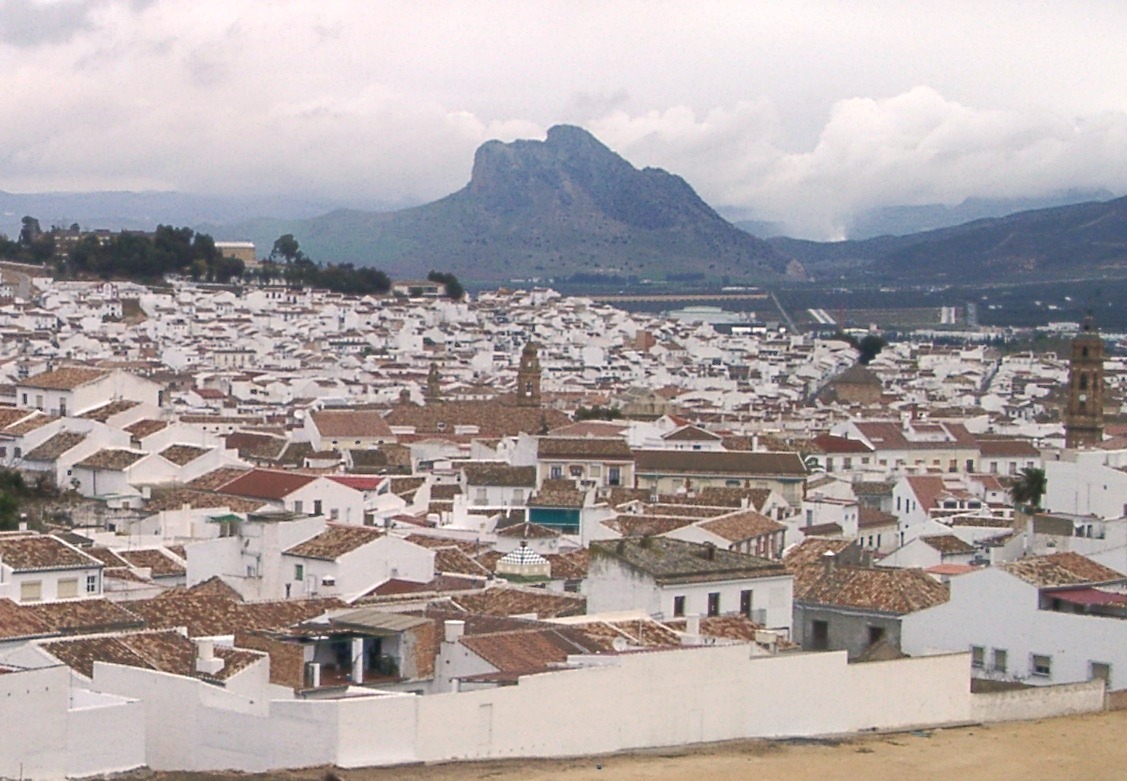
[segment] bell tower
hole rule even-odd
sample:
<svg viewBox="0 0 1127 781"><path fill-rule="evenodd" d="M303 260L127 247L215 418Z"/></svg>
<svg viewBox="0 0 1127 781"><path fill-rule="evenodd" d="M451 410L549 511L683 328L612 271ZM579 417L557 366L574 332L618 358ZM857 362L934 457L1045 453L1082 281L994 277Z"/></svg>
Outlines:
<svg viewBox="0 0 1127 781"><path fill-rule="evenodd" d="M438 370L437 363L432 361L427 378L427 385L425 399L427 403L435 403L441 401L440 375Z"/></svg>
<svg viewBox="0 0 1127 781"><path fill-rule="evenodd" d="M1085 319L1080 332L1072 341L1069 369L1067 401L1064 413L1064 423L1067 448L1092 447L1103 440L1103 377L1104 344L1089 315Z"/></svg>
<svg viewBox="0 0 1127 781"><path fill-rule="evenodd" d="M523 407L539 407L541 403L541 368L536 344L530 341L523 347L518 370L516 400L516 406Z"/></svg>

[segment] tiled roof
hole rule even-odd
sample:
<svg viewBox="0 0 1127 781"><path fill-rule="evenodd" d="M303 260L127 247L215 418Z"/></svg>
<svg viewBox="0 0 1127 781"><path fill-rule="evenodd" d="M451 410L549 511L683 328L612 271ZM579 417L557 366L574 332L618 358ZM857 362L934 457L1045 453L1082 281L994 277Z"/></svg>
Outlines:
<svg viewBox="0 0 1127 781"><path fill-rule="evenodd" d="M553 579L579 580L587 576L589 565L589 551L585 548L580 548L570 552L561 554L545 554L545 558L549 561Z"/></svg>
<svg viewBox="0 0 1127 781"><path fill-rule="evenodd" d="M280 500L291 493L317 479L315 475L264 469L253 469L216 488L221 492L241 496L261 499Z"/></svg>
<svg viewBox="0 0 1127 781"><path fill-rule="evenodd" d="M188 482L184 486L197 490L212 491L242 475L247 474L252 471L246 468L232 467L223 467L207 473Z"/></svg>
<svg viewBox="0 0 1127 781"><path fill-rule="evenodd" d="M93 676L94 662L105 662L159 671L182 676L226 680L256 661L265 658L264 653L218 646L214 648L214 654L225 662L223 668L213 676L196 671L197 647L192 641L175 631L133 633L59 641L43 644L47 651L77 672L89 678Z"/></svg>
<svg viewBox="0 0 1127 781"><path fill-rule="evenodd" d="M560 536L557 531L535 523L526 521L511 524L507 526L496 528L497 537L505 538L528 539L552 539Z"/></svg>
<svg viewBox="0 0 1127 781"><path fill-rule="evenodd" d="M16 422L9 425L3 429L3 433L14 436L21 436L60 419L56 416L49 415L36 411L30 415L23 417Z"/></svg>
<svg viewBox="0 0 1127 781"><path fill-rule="evenodd" d="M216 593L193 593L190 589L176 588L152 599L131 601L128 610L141 616L150 628L167 628L186 627L191 637L207 637L231 635L237 630L282 630L300 622L322 615L329 610L341 607L343 603L336 599L289 600L254 603L239 602L227 595Z"/></svg>
<svg viewBox="0 0 1127 781"><path fill-rule="evenodd" d="M329 524L323 532L290 548L283 552L288 555L306 558L312 558L332 561L365 545L383 536L383 531L370 527Z"/></svg>
<svg viewBox="0 0 1127 781"><path fill-rule="evenodd" d="M925 535L920 537L923 542L937 551L944 555L951 555L972 554L975 548L954 535Z"/></svg>
<svg viewBox="0 0 1127 781"><path fill-rule="evenodd" d="M84 548L83 552L99 560L107 567L124 567L129 564L123 559L113 550L107 547L99 546Z"/></svg>
<svg viewBox="0 0 1127 781"><path fill-rule="evenodd" d="M208 448L180 444L169 447L159 453L161 457L170 462L179 466L183 466L192 462L206 454L212 451Z"/></svg>
<svg viewBox="0 0 1127 781"><path fill-rule="evenodd" d="M120 399L108 403L82 413L79 417L104 423L114 416L137 406L141 403L131 400Z"/></svg>
<svg viewBox="0 0 1127 781"><path fill-rule="evenodd" d="M331 438L393 438L392 431L380 413L374 410L348 409L335 409L312 412L311 417L322 437Z"/></svg>
<svg viewBox="0 0 1127 781"><path fill-rule="evenodd" d="M804 566L805 571L796 575L794 599L795 603L841 607L901 615L945 603L949 597L947 588L919 569L869 568L846 565L835 565L828 568L821 564Z"/></svg>
<svg viewBox="0 0 1127 781"><path fill-rule="evenodd" d="M102 566L101 562L94 558L52 536L46 535L27 535L25 536L0 536L0 562L17 572L81 568L97 568Z"/></svg>
<svg viewBox="0 0 1127 781"><path fill-rule="evenodd" d="M52 633L50 627L42 620L23 606L18 605L8 598L0 598L0 639L7 640L47 635Z"/></svg>
<svg viewBox="0 0 1127 781"><path fill-rule="evenodd" d="M123 606L105 599L80 599L66 601L22 606L45 625L53 633L65 634L78 633L84 634L130 628L138 628L143 626L143 620Z"/></svg>
<svg viewBox="0 0 1127 781"><path fill-rule="evenodd" d="M474 486L496 486L532 488L536 483L536 466L518 467L500 462L465 462L461 467L465 475L467 485Z"/></svg>
<svg viewBox="0 0 1127 781"><path fill-rule="evenodd" d="M133 568L150 568L152 577L178 577L186 575L186 568L159 549L145 549L141 550L123 550L118 552L121 558L125 559Z"/></svg>
<svg viewBox="0 0 1127 781"><path fill-rule="evenodd" d="M87 437L86 433L72 432L60 432L23 455L25 461L53 462L62 455L84 441Z"/></svg>
<svg viewBox="0 0 1127 781"><path fill-rule="evenodd" d="M1127 578L1124 574L1100 564L1080 554L1068 552L1061 552L1048 555L1025 558L1002 565L1003 569L1037 587L1076 585L1122 581Z"/></svg>
<svg viewBox="0 0 1127 781"><path fill-rule="evenodd" d="M803 477L808 473L798 453L788 452L725 451L634 450L636 470L639 474L679 474L757 476Z"/></svg>
<svg viewBox="0 0 1127 781"><path fill-rule="evenodd" d="M143 439L168 427L170 422L164 420L150 419L143 419L125 427L124 430L131 435L132 438L139 440Z"/></svg>
<svg viewBox="0 0 1127 781"><path fill-rule="evenodd" d="M638 537L663 535L681 528L692 525L695 521L689 517L673 517L626 514L621 514L612 519L603 521L604 525L618 532L625 537Z"/></svg>
<svg viewBox="0 0 1127 781"><path fill-rule="evenodd" d="M460 547L439 547L434 549L435 553L434 568L436 573L486 577L493 573Z"/></svg>
<svg viewBox="0 0 1127 781"><path fill-rule="evenodd" d="M603 556L615 559L630 568L649 575L660 585L731 580L779 576L789 574L782 565L765 559L712 546L676 540L665 537L642 537L590 544L592 558Z"/></svg>
<svg viewBox="0 0 1127 781"><path fill-rule="evenodd" d="M865 504L860 504L858 508L858 529L865 529L878 527L893 526L898 523L898 518L893 514L884 512L878 509Z"/></svg>
<svg viewBox="0 0 1127 781"><path fill-rule="evenodd" d="M538 441L538 457L542 459L566 459L570 460L593 459L622 461L626 462L633 460L633 455L625 440L618 438L563 438L541 437Z"/></svg>
<svg viewBox="0 0 1127 781"><path fill-rule="evenodd" d="M662 440L670 442L680 442L703 441L718 442L722 440L722 437L712 433L693 425L687 425L663 435Z"/></svg>
<svg viewBox="0 0 1127 781"><path fill-rule="evenodd" d="M827 454L870 454L874 450L862 441L824 433L811 440L812 446L819 452Z"/></svg>
<svg viewBox="0 0 1127 781"><path fill-rule="evenodd" d="M502 587L498 586L467 594L457 595L449 598L450 602L466 612L494 616L507 616L534 615L542 619L581 615L586 612L586 600L583 596L515 587Z"/></svg>
<svg viewBox="0 0 1127 781"><path fill-rule="evenodd" d="M74 367L65 367L36 375L20 382L18 387L26 387L53 390L70 390L99 379L109 374L106 370Z"/></svg>
<svg viewBox="0 0 1127 781"><path fill-rule="evenodd" d="M119 449L102 449L75 464L76 467L114 471L124 470L146 456L145 453Z"/></svg>
<svg viewBox="0 0 1127 781"><path fill-rule="evenodd" d="M700 527L733 543L739 542L763 535L775 533L787 529L784 525L773 520L753 510L747 510L700 523Z"/></svg>
<svg viewBox="0 0 1127 781"><path fill-rule="evenodd" d="M568 655L596 653L601 649L599 643L570 627L558 627L499 633L470 635L461 637L461 644L493 666L498 672L516 674L529 674L552 669L566 662Z"/></svg>
<svg viewBox="0 0 1127 781"><path fill-rule="evenodd" d="M474 436L492 438L514 436L520 433L534 433L570 423L570 419L558 410L533 407L518 407L494 401L471 402L441 402L419 406L408 404L396 405L384 420L391 426L413 426L417 434L432 434L439 433L452 438L456 426L477 426L479 432Z"/></svg>
<svg viewBox="0 0 1127 781"><path fill-rule="evenodd" d="M533 507L566 508L580 508L584 506L585 494L576 488L573 482L566 480L545 480L542 484L540 489L534 497L528 501L528 506Z"/></svg>
<svg viewBox="0 0 1127 781"><path fill-rule="evenodd" d="M1041 455L1039 450L1028 439L979 439L978 443L982 458L1018 458L1039 459Z"/></svg>
<svg viewBox="0 0 1127 781"><path fill-rule="evenodd" d="M831 539L808 536L801 543L787 550L784 556L784 564L792 571L807 565L820 564L826 551L836 555L840 553L851 545L851 541L839 539Z"/></svg>

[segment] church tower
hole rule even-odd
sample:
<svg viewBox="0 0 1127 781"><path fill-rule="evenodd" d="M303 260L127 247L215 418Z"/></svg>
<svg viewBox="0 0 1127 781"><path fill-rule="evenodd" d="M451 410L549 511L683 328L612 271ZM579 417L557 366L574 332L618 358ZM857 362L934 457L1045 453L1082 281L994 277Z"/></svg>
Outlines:
<svg viewBox="0 0 1127 781"><path fill-rule="evenodd" d="M1068 383L1068 391L1064 419L1067 448L1092 447L1103 440L1103 340L1094 328L1091 316L1087 316L1079 333L1072 341Z"/></svg>
<svg viewBox="0 0 1127 781"><path fill-rule="evenodd" d="M538 356L537 346L532 342L528 342L523 349L518 370L516 400L516 405L520 407L539 407L541 403L541 369Z"/></svg>
<svg viewBox="0 0 1127 781"><path fill-rule="evenodd" d="M427 378L427 384L425 396L425 401L429 404L441 401L440 378L437 363L432 361Z"/></svg>

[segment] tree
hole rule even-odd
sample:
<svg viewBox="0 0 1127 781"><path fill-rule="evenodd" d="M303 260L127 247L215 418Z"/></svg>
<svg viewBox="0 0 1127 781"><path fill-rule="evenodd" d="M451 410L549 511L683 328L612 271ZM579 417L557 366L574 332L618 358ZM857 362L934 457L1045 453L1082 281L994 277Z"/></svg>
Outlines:
<svg viewBox="0 0 1127 781"><path fill-rule="evenodd" d="M1021 470L1021 476L1011 489L1011 496L1016 505L1033 510L1040 509L1042 499L1047 489L1047 481L1044 469L1028 467Z"/></svg>
<svg viewBox="0 0 1127 781"><path fill-rule="evenodd" d="M0 531L12 531L18 529L19 525L19 502L15 496L4 491L0 491Z"/></svg>
<svg viewBox="0 0 1127 781"><path fill-rule="evenodd" d="M875 334L868 334L859 340L855 346L858 352L858 363L862 365L868 365L881 351L887 344L886 340L880 336Z"/></svg>
<svg viewBox="0 0 1127 781"><path fill-rule="evenodd" d="M457 278L453 273L447 273L431 270L427 277L428 281L440 283L446 285L446 296L452 300L461 301L465 294L465 290Z"/></svg>
<svg viewBox="0 0 1127 781"><path fill-rule="evenodd" d="M21 221L22 225L18 242L25 247L30 247L36 238L38 238L42 232L38 219L30 216L24 216Z"/></svg>
<svg viewBox="0 0 1127 781"><path fill-rule="evenodd" d="M274 243L269 258L273 260L280 258L285 260L288 263L305 259L305 256L293 234L284 234L276 239Z"/></svg>

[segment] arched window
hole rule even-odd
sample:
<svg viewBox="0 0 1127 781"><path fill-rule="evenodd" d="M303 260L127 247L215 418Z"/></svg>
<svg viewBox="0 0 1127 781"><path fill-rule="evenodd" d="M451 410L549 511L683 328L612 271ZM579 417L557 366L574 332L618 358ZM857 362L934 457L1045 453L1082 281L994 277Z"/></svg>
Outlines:
<svg viewBox="0 0 1127 781"><path fill-rule="evenodd" d="M1087 358L1089 355L1089 349L1087 346L1083 346L1081 352L1082 357Z"/></svg>
<svg viewBox="0 0 1127 781"><path fill-rule="evenodd" d="M1079 390L1087 390L1088 386L1088 376L1085 374L1080 374L1079 379Z"/></svg>

